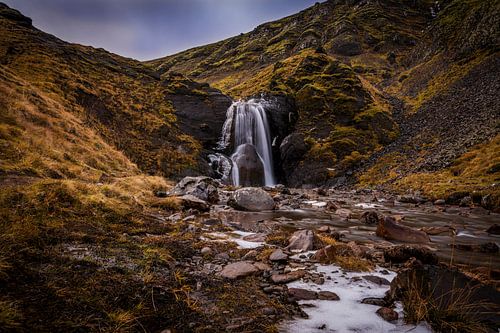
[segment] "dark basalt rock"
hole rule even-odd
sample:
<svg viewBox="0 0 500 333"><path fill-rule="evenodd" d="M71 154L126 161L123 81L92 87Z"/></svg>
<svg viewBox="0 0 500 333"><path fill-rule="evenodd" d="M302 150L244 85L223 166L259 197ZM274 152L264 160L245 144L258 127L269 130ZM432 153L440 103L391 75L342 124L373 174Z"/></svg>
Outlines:
<svg viewBox="0 0 500 333"><path fill-rule="evenodd" d="M460 302L467 311L473 317L472 320L477 320L490 326L495 329L500 326L500 292L490 286L484 284L477 280L473 279L457 270L444 267L429 265L416 265L405 270L401 271L391 283L390 296L393 300L403 299L408 291L418 291L423 299L427 300L428 306L434 306L441 310L445 310L453 303Z"/></svg>
<svg viewBox="0 0 500 333"><path fill-rule="evenodd" d="M193 90L204 88L206 94L205 96L190 94L189 90L181 94L177 91L176 94L168 95L168 99L171 100L176 111L175 114L182 131L192 136L201 142L206 149L211 148L215 146L219 139L221 134L222 128L226 118L226 111L233 101L229 97L223 94L218 90L211 88L192 86ZM201 85L193 82L194 85Z"/></svg>
<svg viewBox="0 0 500 333"><path fill-rule="evenodd" d="M436 254L427 249L423 247L419 247L404 245L399 245L397 246L391 247L384 250L384 260L391 263L398 264L407 262L410 258L414 258L418 260L424 264L438 264L438 258Z"/></svg>
<svg viewBox="0 0 500 333"><path fill-rule="evenodd" d="M237 147L235 154L231 157L234 163L233 167L237 167L239 174L239 185L244 186L261 186L264 182L264 167L262 161L258 155L255 146L248 144L244 144Z"/></svg>

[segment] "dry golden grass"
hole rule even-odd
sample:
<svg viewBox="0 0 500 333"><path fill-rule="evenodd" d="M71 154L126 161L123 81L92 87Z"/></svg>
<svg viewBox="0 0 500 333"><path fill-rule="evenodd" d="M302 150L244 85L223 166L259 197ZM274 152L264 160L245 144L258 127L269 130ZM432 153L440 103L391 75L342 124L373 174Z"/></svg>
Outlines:
<svg viewBox="0 0 500 333"><path fill-rule="evenodd" d="M19 311L15 303L10 301L0 300L0 328L6 330L14 331L20 327L23 317Z"/></svg>
<svg viewBox="0 0 500 333"><path fill-rule="evenodd" d="M403 296L405 320L410 323L417 323L423 321L427 321L436 329L441 332L487 333L492 330L477 318L478 310L481 306L487 306L490 304L477 302L473 303L469 301L471 296L474 292L474 288L462 289L453 289L450 295L444 295L436 301L432 296L433 291L428 295L423 295L422 288L414 283L406 291ZM450 302L443 303L447 298L451 298Z"/></svg>

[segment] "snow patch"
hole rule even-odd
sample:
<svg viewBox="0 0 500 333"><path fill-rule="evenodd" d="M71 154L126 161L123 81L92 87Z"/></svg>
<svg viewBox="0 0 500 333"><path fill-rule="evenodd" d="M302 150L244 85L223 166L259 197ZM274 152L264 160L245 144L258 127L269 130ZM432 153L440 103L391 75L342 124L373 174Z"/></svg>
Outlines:
<svg viewBox="0 0 500 333"><path fill-rule="evenodd" d="M283 327L283 332L297 333L306 332L316 333L329 332L402 332L415 327L404 325L402 321L391 323L387 322L376 314L378 306L360 303L362 299L370 297L382 298L390 287L377 285L362 278L363 275L371 275L383 278L391 281L397 274L379 267L373 272L346 272L336 265L316 265L317 273L324 273L325 277L331 276L331 280L325 279L324 285L318 285L311 282L296 281L288 284L288 288L299 288L317 291L330 291L335 293L340 297L340 301L315 300L311 301L300 301L299 304L310 304L315 306L302 308L309 315L309 319L299 319L285 323ZM433 331L418 326L411 332L426 333Z"/></svg>

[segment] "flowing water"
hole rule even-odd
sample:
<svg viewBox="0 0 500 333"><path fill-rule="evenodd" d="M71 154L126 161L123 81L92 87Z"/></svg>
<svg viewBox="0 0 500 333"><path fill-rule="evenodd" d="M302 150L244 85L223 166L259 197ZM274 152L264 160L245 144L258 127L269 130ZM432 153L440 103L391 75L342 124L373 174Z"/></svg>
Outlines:
<svg viewBox="0 0 500 333"><path fill-rule="evenodd" d="M245 145L251 145L255 150L262 165L264 177L264 185L270 186L275 184L272 155L270 131L265 110L265 105L266 101L262 100L252 99L248 101L238 101L233 103L227 111L227 117L223 127L219 148L224 149L233 144L234 148L234 152L231 157L233 164L231 173L232 179L234 185L240 185L242 176L238 170L246 165L241 165L244 159L236 159L249 149L244 150Z"/></svg>

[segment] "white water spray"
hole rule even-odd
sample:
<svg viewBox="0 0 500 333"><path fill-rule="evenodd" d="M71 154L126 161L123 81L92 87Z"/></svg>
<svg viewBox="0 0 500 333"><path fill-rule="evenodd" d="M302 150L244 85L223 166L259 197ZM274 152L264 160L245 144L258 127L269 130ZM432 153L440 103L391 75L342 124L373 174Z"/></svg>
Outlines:
<svg viewBox="0 0 500 333"><path fill-rule="evenodd" d="M223 127L221 140L219 144L220 148L223 149L229 146L232 140L234 144L233 164L232 176L234 185L240 185L240 176L238 168L234 158L239 147L246 144L253 145L263 165L265 185L274 185L275 181L273 171L273 166L271 144L270 132L264 105L264 101L252 99L246 102L242 101L234 102L229 108L227 112L227 117Z"/></svg>

